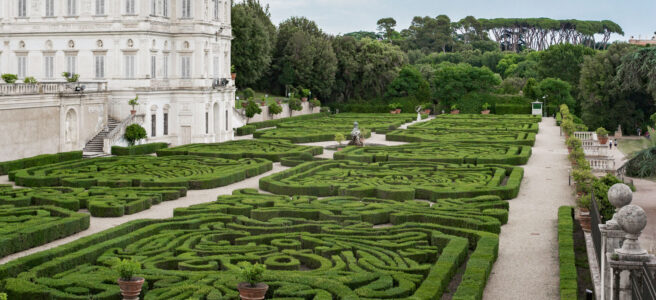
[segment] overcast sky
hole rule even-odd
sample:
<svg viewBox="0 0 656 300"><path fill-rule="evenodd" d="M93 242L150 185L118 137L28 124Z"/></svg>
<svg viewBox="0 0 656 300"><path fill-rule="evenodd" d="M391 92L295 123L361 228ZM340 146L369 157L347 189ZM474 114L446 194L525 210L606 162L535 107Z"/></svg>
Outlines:
<svg viewBox="0 0 656 300"><path fill-rule="evenodd" d="M414 16L436 16L442 14L448 15L454 22L470 14L478 18L545 17L556 19L602 20L608 19L620 24L626 35L613 38L626 41L631 36L646 38L651 38L656 30L656 0L461 0L305 0L260 0L264 4L269 4L274 25L292 16L304 16L318 23L324 31L333 34L341 34L360 30L375 31L377 20L384 17L394 17L398 23L398 30L407 28Z"/></svg>

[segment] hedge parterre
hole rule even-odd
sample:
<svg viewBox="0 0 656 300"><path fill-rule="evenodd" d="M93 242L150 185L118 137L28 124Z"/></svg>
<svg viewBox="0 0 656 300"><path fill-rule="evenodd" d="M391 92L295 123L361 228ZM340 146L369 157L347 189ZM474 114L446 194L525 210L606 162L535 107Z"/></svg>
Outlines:
<svg viewBox="0 0 656 300"><path fill-rule="evenodd" d="M59 207L46 206L15 207L12 205L0 205L0 252L0 257L42 245L47 243L76 233L88 229L90 224L89 215L70 211Z"/></svg>
<svg viewBox="0 0 656 300"><path fill-rule="evenodd" d="M72 152L66 152L54 154L46 154L33 157L16 160L12 161L0 162L0 175L5 175L9 174L13 171L32 167L46 165L66 161L82 159L83 155L83 151L76 151Z"/></svg>
<svg viewBox="0 0 656 300"><path fill-rule="evenodd" d="M536 133L503 131L489 131L472 129L463 132L459 132L447 130L413 129L398 130L387 133L386 140L391 141L396 141L412 143L415 142L438 142L448 144L462 143L485 144L502 144L534 146L536 138Z"/></svg>
<svg viewBox="0 0 656 300"><path fill-rule="evenodd" d="M504 165L465 165L429 162L394 162L364 163L349 161L317 161L305 163L293 168L260 179L260 189L276 194L289 195L309 195L323 197L340 195L362 197L373 197L398 200L423 199L432 200L443 198L459 198L486 195L497 195L504 199L516 198L523 175L523 168Z"/></svg>
<svg viewBox="0 0 656 300"><path fill-rule="evenodd" d="M49 186L89 187L96 186L119 187L183 187L189 189L208 189L227 185L244 179L264 173L272 169L272 162L264 159L244 159L234 160L221 158L192 156L174 156L164 157L142 156L124 156L79 160L20 170L15 173L14 180L18 186L34 187Z"/></svg>
<svg viewBox="0 0 656 300"><path fill-rule="evenodd" d="M323 148L321 147L295 145L286 140L240 140L222 143L210 144L193 144L172 148L157 151L157 155L161 157L176 155L191 155L211 157L217 157L229 159L254 158L262 158L276 162L279 162L283 157L297 156L303 153L306 153L312 156L323 154Z"/></svg>
<svg viewBox="0 0 656 300"><path fill-rule="evenodd" d="M176 188L151 188L139 187L121 188L93 187L88 190L82 188L60 187L38 187L40 188L6 189L0 188L0 204L9 204L19 207L39 205L50 205L64 208L74 211L81 209L88 209L91 215L95 217L118 217L128 214L133 214L147 209L164 201L175 200L186 195L186 188L182 187Z"/></svg>
<svg viewBox="0 0 656 300"><path fill-rule="evenodd" d="M222 196L215 202L175 210L175 218L164 220L139 220L93 235L63 246L22 258L0 266L4 289L12 299L118 299L120 292L115 282L118 275L109 268L119 258L130 258L141 262L144 268L138 274L146 279L142 295L143 299L238 299L237 285L240 281L238 263L245 261L267 265L263 280L270 285L266 299L439 299L448 292L451 299L480 299L493 263L497 259L499 227L506 222L508 203L493 196L453 200L441 200L431 207L427 203L416 201L399 202L383 199L340 197L320 199L313 197L264 195L252 190L240 190L229 196ZM462 266L464 271L455 292L449 290L455 275Z"/></svg>
<svg viewBox="0 0 656 300"><path fill-rule="evenodd" d="M574 231L573 208L568 206L561 206L558 211L558 248L560 271L560 299L566 300L577 299L578 286L577 277L576 260L574 246Z"/></svg>
<svg viewBox="0 0 656 300"><path fill-rule="evenodd" d="M532 120L492 118L488 119L482 118L455 118L439 117L429 121L416 124L410 126L409 129L419 129L455 131L465 131L474 130L481 131L485 130L496 131L513 131L539 133L539 124Z"/></svg>
<svg viewBox="0 0 656 300"><path fill-rule="evenodd" d="M343 150L334 153L334 159L339 160L343 159L364 162L407 161L426 161L441 162L461 164L498 164L521 165L526 164L531 154L532 149L528 146L519 146L498 144L480 145L461 143L452 144L446 143L413 143L404 145L395 146L348 147Z"/></svg>

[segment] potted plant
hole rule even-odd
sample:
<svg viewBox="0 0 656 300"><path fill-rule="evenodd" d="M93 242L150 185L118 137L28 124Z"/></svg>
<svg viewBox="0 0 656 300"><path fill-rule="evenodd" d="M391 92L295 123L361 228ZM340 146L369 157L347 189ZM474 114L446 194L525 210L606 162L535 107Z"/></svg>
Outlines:
<svg viewBox="0 0 656 300"><path fill-rule="evenodd" d="M145 279L141 277L135 277L136 273L141 270L141 263L131 260L125 259L116 262L112 267L112 269L119 273L119 278L117 281L124 299L137 299L141 292Z"/></svg>
<svg viewBox="0 0 656 300"><path fill-rule="evenodd" d="M578 209L578 218L583 231L590 232L591 230L591 218L589 209L591 202L591 194L586 194L577 199Z"/></svg>
<svg viewBox="0 0 656 300"><path fill-rule="evenodd" d="M136 115L136 106L139 105L138 100L139 100L139 96L137 96L134 98L129 100L128 104L131 106L132 106L131 114L134 115Z"/></svg>
<svg viewBox="0 0 656 300"><path fill-rule="evenodd" d="M488 103L484 103L486 104L483 104L481 114L488 115L490 114L490 110L489 109L490 105Z"/></svg>
<svg viewBox="0 0 656 300"><path fill-rule="evenodd" d="M30 77L25 77L23 82L27 84L35 84L39 82L34 78L36 77L28 76Z"/></svg>
<svg viewBox="0 0 656 300"><path fill-rule="evenodd" d="M396 103L391 103L387 105L390 109L390 113L392 114L396 114L396 107L397 109Z"/></svg>
<svg viewBox="0 0 656 300"><path fill-rule="evenodd" d="M321 105L321 101L316 98L315 98L310 101L310 105L312 108L316 107L320 107Z"/></svg>
<svg viewBox="0 0 656 300"><path fill-rule="evenodd" d="M237 74L235 68L235 67L233 64L231 67L231 77L233 81L236 80Z"/></svg>
<svg viewBox="0 0 656 300"><path fill-rule="evenodd" d="M262 277L263 272L266 270L266 266L259 264L252 265L251 263L247 262L243 262L240 264L241 268L241 274L245 282L239 283L237 287L239 291L241 299L250 299L255 300L264 299L267 291L269 287L267 284L260 282Z"/></svg>
<svg viewBox="0 0 656 300"><path fill-rule="evenodd" d="M422 105L424 108L424 114L429 115L430 115L431 111L432 103L426 103Z"/></svg>
<svg viewBox="0 0 656 300"><path fill-rule="evenodd" d="M457 104L453 104L451 107L451 114L459 114L460 112L459 108L458 110L458 106Z"/></svg>
<svg viewBox="0 0 656 300"><path fill-rule="evenodd" d="M605 145L608 141L608 132L605 128L601 127L596 130L597 137L599 141L600 144Z"/></svg>
<svg viewBox="0 0 656 300"><path fill-rule="evenodd" d="M281 113L282 111L282 107L280 106L281 105L276 103L272 103L268 105L270 115L276 115Z"/></svg>
<svg viewBox="0 0 656 300"><path fill-rule="evenodd" d="M571 137L566 140L566 142L569 154L570 153L572 153L573 149L577 149L582 147L582 143L581 140L575 137Z"/></svg>
<svg viewBox="0 0 656 300"><path fill-rule="evenodd" d="M241 104L242 108L246 108L248 105L247 101L242 101Z"/></svg>
<svg viewBox="0 0 656 300"><path fill-rule="evenodd" d="M66 72L63 72L62 75L67 81L67 82L71 83L78 82L80 75L78 74Z"/></svg>
<svg viewBox="0 0 656 300"><path fill-rule="evenodd" d="M311 91L309 89L299 88L299 92L301 99L302 102L306 102L308 101L308 97L311 95Z"/></svg>
<svg viewBox="0 0 656 300"><path fill-rule="evenodd" d="M345 140L345 138L343 134L342 133L338 133L336 134L335 135L335 141L339 143L338 151L340 151L344 148L341 148L342 144Z"/></svg>
<svg viewBox="0 0 656 300"><path fill-rule="evenodd" d="M16 74L2 74L1 77L5 83L9 84L13 84L17 81L18 77Z"/></svg>

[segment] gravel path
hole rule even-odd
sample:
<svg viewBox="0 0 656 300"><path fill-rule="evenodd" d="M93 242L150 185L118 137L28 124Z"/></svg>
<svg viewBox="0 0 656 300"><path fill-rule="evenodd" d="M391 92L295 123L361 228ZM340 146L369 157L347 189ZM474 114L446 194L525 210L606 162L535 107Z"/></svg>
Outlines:
<svg viewBox="0 0 656 300"><path fill-rule="evenodd" d="M533 154L525 168L525 175L518 198L510 200L509 223L501 228L499 257L492 270L484 295L484 299L559 299L559 274L557 240L557 209L563 205L574 205L573 189L568 186L568 169L567 150L564 144L564 137L559 136L560 131L553 118L543 118Z"/></svg>

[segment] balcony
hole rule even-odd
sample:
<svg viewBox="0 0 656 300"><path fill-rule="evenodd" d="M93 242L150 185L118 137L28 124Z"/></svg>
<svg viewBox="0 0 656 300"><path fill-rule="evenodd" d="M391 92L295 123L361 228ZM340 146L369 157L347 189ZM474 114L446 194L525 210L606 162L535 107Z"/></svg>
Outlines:
<svg viewBox="0 0 656 300"><path fill-rule="evenodd" d="M4 84L0 84L0 96L9 96L30 95L49 94L72 93L82 93L107 92L107 82L77 82L73 83L63 82L42 82L40 83L30 84L26 83Z"/></svg>

